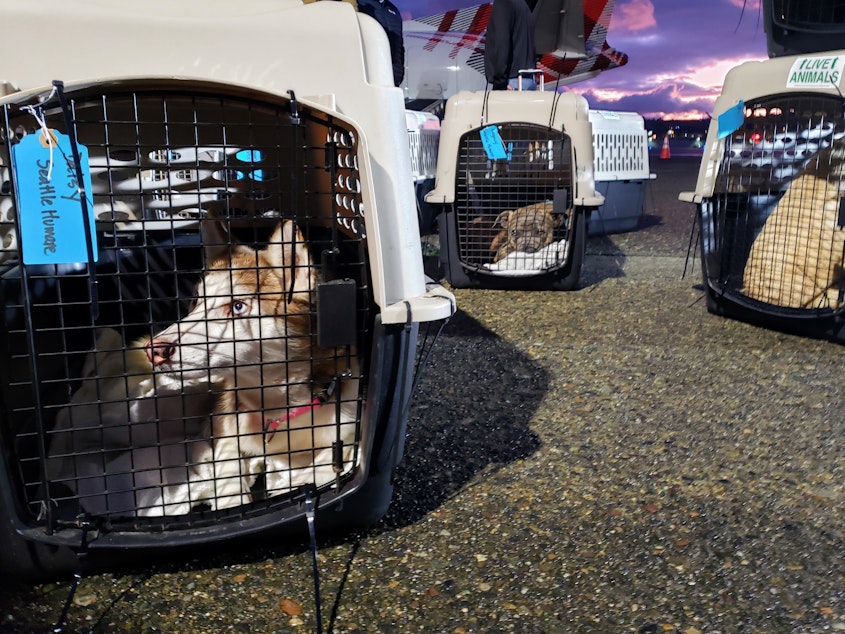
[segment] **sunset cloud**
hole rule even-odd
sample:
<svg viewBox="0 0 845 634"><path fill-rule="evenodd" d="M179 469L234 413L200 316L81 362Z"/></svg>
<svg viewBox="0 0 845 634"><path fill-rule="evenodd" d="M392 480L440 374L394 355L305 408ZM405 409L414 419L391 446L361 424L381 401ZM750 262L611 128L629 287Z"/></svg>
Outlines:
<svg viewBox="0 0 845 634"><path fill-rule="evenodd" d="M611 27L622 32L637 32L657 26L654 14L654 6L650 0L619 0L611 19Z"/></svg>
<svg viewBox="0 0 845 634"><path fill-rule="evenodd" d="M709 116L729 70L745 61L766 59L766 40L761 20L759 0L748 0L743 10L743 0L708 0L704 2L682 2L678 0L634 0L623 5L620 0L614 13L608 35L608 42L629 55L629 65L602 74L596 78L570 85L569 89L584 95L593 108L637 112L648 118L677 119L705 118ZM630 17L617 21L617 14L626 4L628 13L645 2L650 5L657 26L633 34L629 29Z"/></svg>
<svg viewBox="0 0 845 634"><path fill-rule="evenodd" d="M721 60L717 60L712 64L695 69L683 79L698 86L709 88L716 88L720 89L724 82L724 78L730 70L746 61L758 58L737 58Z"/></svg>
<svg viewBox="0 0 845 634"><path fill-rule="evenodd" d="M686 85L673 84L669 85L656 86L648 90L629 92L623 92L611 89L587 88L578 91L586 98L593 108L618 111L636 112L649 119L676 119L685 120L706 118L710 113L719 91L689 90Z"/></svg>

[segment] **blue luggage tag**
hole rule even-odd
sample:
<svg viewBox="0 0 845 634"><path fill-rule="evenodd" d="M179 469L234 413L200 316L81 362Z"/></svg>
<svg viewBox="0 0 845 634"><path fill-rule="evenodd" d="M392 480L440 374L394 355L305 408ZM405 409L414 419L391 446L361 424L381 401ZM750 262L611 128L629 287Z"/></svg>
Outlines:
<svg viewBox="0 0 845 634"><path fill-rule="evenodd" d="M90 262L82 197L86 196L88 218L93 262L97 262L96 228L91 197L92 187L87 147L77 143L83 185L78 184L78 175L69 136L43 127L39 132L27 135L11 148L12 166L15 176L23 264L69 264Z"/></svg>
<svg viewBox="0 0 845 634"><path fill-rule="evenodd" d="M745 117L745 105L742 99L737 104L719 115L718 114L717 121L718 139L724 138L732 134L743 125Z"/></svg>
<svg viewBox="0 0 845 634"><path fill-rule="evenodd" d="M487 155L488 159L495 160L501 160L509 158L503 141L501 137L497 126L491 125L480 130L480 135L483 147Z"/></svg>

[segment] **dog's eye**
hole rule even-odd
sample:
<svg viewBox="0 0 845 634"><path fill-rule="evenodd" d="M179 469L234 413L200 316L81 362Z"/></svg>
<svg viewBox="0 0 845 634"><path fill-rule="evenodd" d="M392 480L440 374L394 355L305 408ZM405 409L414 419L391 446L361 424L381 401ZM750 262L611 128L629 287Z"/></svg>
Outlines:
<svg viewBox="0 0 845 634"><path fill-rule="evenodd" d="M248 311L249 307L247 303L240 300L234 300L230 305L230 310L233 315L243 315Z"/></svg>

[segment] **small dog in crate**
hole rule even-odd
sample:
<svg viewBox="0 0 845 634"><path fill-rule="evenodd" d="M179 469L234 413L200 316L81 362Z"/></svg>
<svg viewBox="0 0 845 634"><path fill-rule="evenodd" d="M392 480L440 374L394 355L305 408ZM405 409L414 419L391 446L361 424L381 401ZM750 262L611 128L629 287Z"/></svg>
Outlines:
<svg viewBox="0 0 845 634"><path fill-rule="evenodd" d="M213 495L207 500L216 510L249 502L258 475L263 475L265 493L270 496L304 484L326 484L348 465L356 425L358 398L357 362L354 352L340 355L338 350L318 348L314 340L314 304L312 299L317 283L317 272L301 233L291 220L279 224L265 249L257 250L230 240L219 222L209 219L203 222L208 267L198 286L196 304L183 319L155 335L146 346L146 353L161 383L209 379L220 389L211 417L212 449L199 458L197 486L208 479L213 483ZM337 442L341 443L342 464L338 463Z"/></svg>
<svg viewBox="0 0 845 634"><path fill-rule="evenodd" d="M506 210L500 213L495 220L494 225L503 227L492 240L489 250L495 253L493 263L498 262L510 254L516 252L535 253L552 243L555 228L560 227L563 222L563 216L552 214L552 202L540 202L513 210Z"/></svg>

